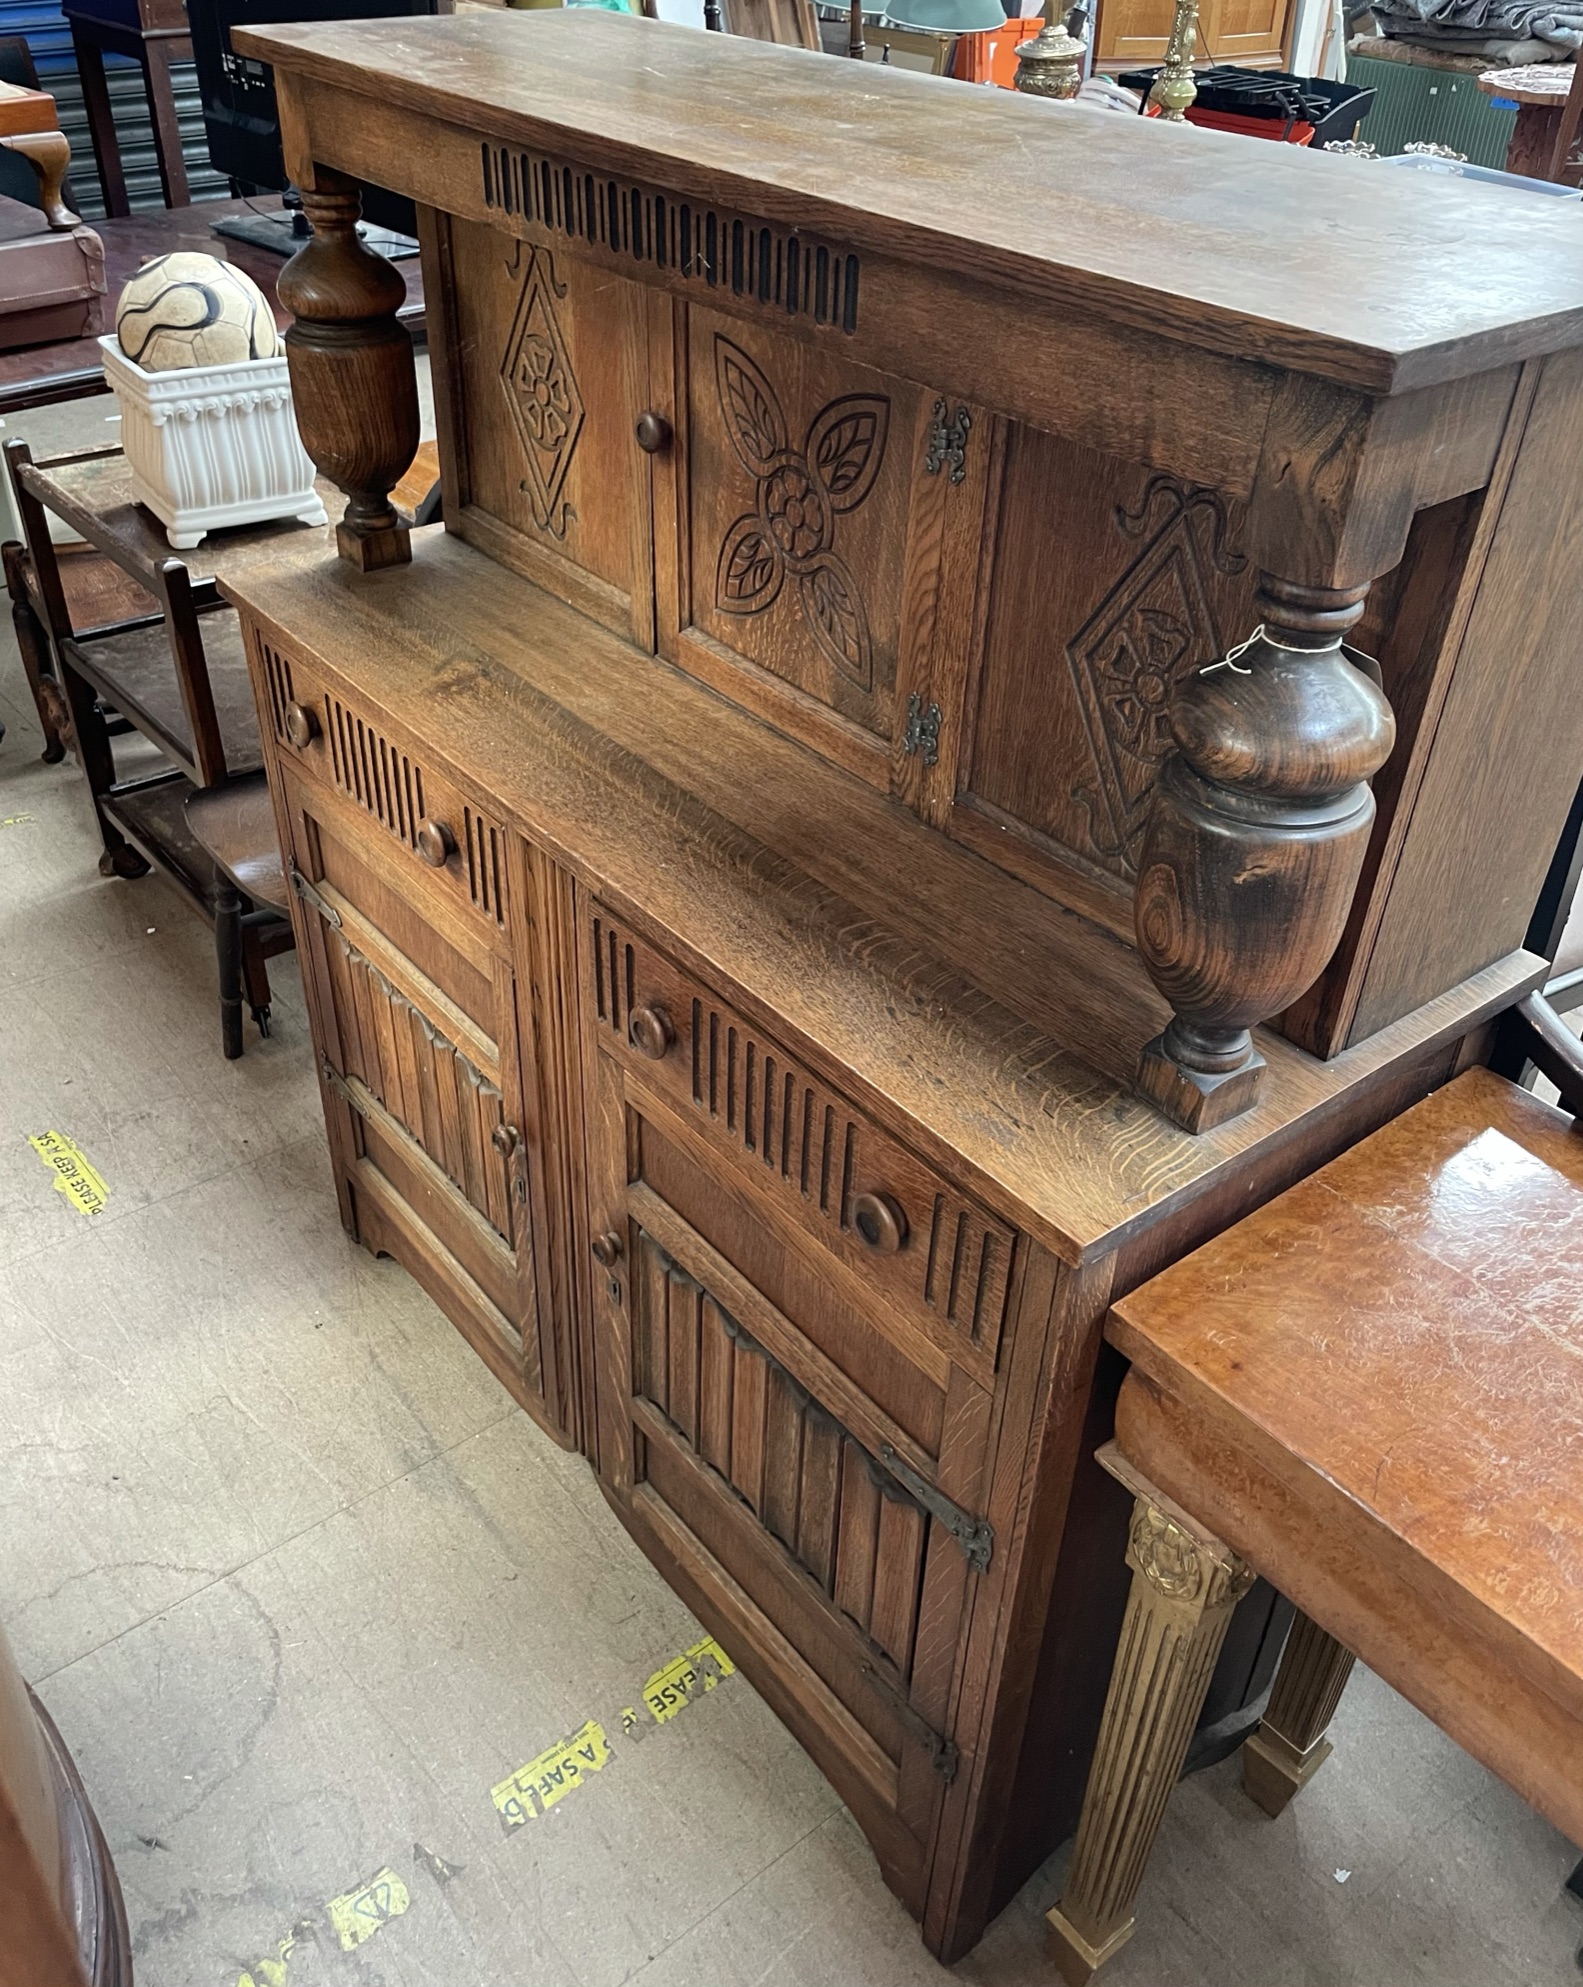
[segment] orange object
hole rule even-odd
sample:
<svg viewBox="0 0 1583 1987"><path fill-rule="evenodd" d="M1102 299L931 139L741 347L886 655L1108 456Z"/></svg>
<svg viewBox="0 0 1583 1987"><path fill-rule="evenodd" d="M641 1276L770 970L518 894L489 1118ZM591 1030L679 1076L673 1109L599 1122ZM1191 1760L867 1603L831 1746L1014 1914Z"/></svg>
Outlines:
<svg viewBox="0 0 1583 1987"><path fill-rule="evenodd" d="M1186 111L1186 121L1199 126L1300 145L1310 145L1316 128L1312 123L1300 120L1288 124L1284 118L1263 118L1203 109L1195 105ZM1159 115L1157 107L1149 106L1144 114L1151 117Z"/></svg>
<svg viewBox="0 0 1583 1987"><path fill-rule="evenodd" d="M1001 27L984 32L964 33L958 37L951 72L955 78L971 82L991 83L1006 89L1014 89L1017 69L1017 51L1021 44L1039 33L1045 24L1041 16L1010 19Z"/></svg>

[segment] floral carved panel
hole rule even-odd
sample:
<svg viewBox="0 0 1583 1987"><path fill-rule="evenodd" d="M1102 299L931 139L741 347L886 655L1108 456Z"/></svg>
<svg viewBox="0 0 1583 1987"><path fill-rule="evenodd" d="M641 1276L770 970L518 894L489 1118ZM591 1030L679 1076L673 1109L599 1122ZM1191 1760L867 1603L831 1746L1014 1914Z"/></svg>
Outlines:
<svg viewBox="0 0 1583 1987"><path fill-rule="evenodd" d="M778 394L748 354L719 333L714 343L716 385L722 421L736 455L753 480L753 506L729 526L716 560L715 604L722 612L742 616L766 611L790 586L810 634L833 666L865 692L873 688L873 647L866 608L854 574L836 550L839 518L856 510L870 494L884 459L889 419L889 400L877 395L851 394L833 400L814 415L799 446L794 446Z"/></svg>

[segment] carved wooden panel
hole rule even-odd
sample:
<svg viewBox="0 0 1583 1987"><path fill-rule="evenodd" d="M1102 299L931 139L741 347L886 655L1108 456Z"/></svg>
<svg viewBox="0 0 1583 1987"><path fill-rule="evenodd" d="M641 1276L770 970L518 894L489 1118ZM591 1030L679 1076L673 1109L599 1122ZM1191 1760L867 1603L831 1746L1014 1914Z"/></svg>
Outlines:
<svg viewBox="0 0 1583 1987"><path fill-rule="evenodd" d="M882 740L892 727L906 532L920 394L916 386L851 365L833 353L697 307L688 314L686 344L686 630L696 630L718 652L729 651Z"/></svg>
<svg viewBox="0 0 1583 1987"><path fill-rule="evenodd" d="M641 1229L634 1283L634 1391L664 1414L678 1438L710 1468L851 1623L891 1661L902 1680L910 1675L929 1518L911 1496L695 1278Z"/></svg>
<svg viewBox="0 0 1583 1987"><path fill-rule="evenodd" d="M1130 890L1156 772L1171 745L1167 710L1174 683L1252 632L1255 575L1239 544L1241 510L1217 494L1018 426L1009 431L982 657L973 701L970 751L958 775L958 808L981 815L979 847L1015 868L1037 863L1040 852L1076 868L1120 901Z"/></svg>
<svg viewBox="0 0 1583 1987"><path fill-rule="evenodd" d="M773 1041L599 910L590 917L591 991L601 1035L668 1099L820 1240L859 1268L863 1279L928 1327L930 1339L987 1380L996 1366L1008 1302L1016 1237L883 1132ZM899 1216L901 1244L889 1254L869 1247L854 1213L861 1194L881 1194ZM629 1039L635 1009L658 1006L675 1034L674 1045L657 1063L638 1054Z"/></svg>
<svg viewBox="0 0 1583 1987"><path fill-rule="evenodd" d="M576 248L577 253L666 272L704 291L716 289L764 308L852 333L858 323L860 266L858 255L822 240L705 202L697 202L541 154L487 143L479 148L484 204L510 221L519 219Z"/></svg>
<svg viewBox="0 0 1583 1987"><path fill-rule="evenodd" d="M652 622L648 463L633 437L646 385L644 299L635 285L615 280L577 254L509 239L487 227L448 218L442 238L446 307L436 376L454 446L445 451L447 523L488 552L617 630L649 644Z"/></svg>
<svg viewBox="0 0 1583 1987"><path fill-rule="evenodd" d="M325 949L344 1075L362 1082L372 1096L421 1146L472 1205L508 1243L514 1234L508 1166L491 1141L505 1120L501 1089L420 1011L339 931L326 932Z"/></svg>

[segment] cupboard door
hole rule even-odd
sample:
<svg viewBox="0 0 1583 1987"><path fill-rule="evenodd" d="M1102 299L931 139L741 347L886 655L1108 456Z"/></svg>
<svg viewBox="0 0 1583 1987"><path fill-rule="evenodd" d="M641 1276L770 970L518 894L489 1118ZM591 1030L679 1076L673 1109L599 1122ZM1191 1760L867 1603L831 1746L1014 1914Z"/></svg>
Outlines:
<svg viewBox="0 0 1583 1987"><path fill-rule="evenodd" d="M925 1339L899 1337L883 1303L833 1271L818 1243L772 1225L751 1167L733 1168L643 1078L590 1042L594 1097L590 1123L601 1473L634 1535L806 1745L853 1810L894 1890L921 1913L935 1818L960 1761L953 1727L958 1646L974 1592L995 1548L992 1531L978 1516L992 1396L961 1368L939 1360Z"/></svg>
<svg viewBox="0 0 1583 1987"><path fill-rule="evenodd" d="M669 453L673 478L664 500L674 515L660 518L660 647L685 669L866 777L883 784L897 716L897 674L904 622L909 522L917 478L923 472L932 397L915 384L854 365L830 345L802 340L700 307L674 307L665 322L673 343L674 439Z"/></svg>
<svg viewBox="0 0 1583 1987"><path fill-rule="evenodd" d="M1163 61L1174 14L1173 0L1103 0L1096 32L1096 60L1111 67L1125 67Z"/></svg>
<svg viewBox="0 0 1583 1987"><path fill-rule="evenodd" d="M1003 472L992 498L993 544L981 590L982 620L959 740L945 732L940 750L951 793L940 824L992 861L1130 940L1137 863L1155 779L1172 743L1168 713L1175 683L1253 632L1256 573L1241 547L1242 506L1222 494L1014 423L1007 430Z"/></svg>
<svg viewBox="0 0 1583 1987"><path fill-rule="evenodd" d="M1246 62L1253 58L1273 65L1282 59L1286 27L1288 0L1207 0L1202 26L1203 46L1212 60L1224 63Z"/></svg>
<svg viewBox="0 0 1583 1987"><path fill-rule="evenodd" d="M551 1307L540 1299L538 1230L543 1220L538 1101L529 1058L530 1026L506 952L453 907L437 883L423 889L387 860L379 834L334 796L288 775L283 780L292 869L326 1108L346 1209L361 1240L394 1256L422 1283L515 1394L557 1434L564 1433L564 1394Z"/></svg>
<svg viewBox="0 0 1583 1987"><path fill-rule="evenodd" d="M653 557L649 459L635 439L649 376L646 292L566 252L515 241L486 226L422 210L435 359L434 373L447 527L604 625L649 648L653 645Z"/></svg>

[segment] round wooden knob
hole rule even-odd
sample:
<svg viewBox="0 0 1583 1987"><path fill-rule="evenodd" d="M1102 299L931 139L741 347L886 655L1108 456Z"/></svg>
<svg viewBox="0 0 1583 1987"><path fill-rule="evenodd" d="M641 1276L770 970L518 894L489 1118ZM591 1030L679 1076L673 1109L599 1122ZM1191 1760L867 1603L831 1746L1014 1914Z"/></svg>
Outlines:
<svg viewBox="0 0 1583 1987"><path fill-rule="evenodd" d="M429 867L442 869L456 848L455 837L445 823L435 820L426 820L419 829L416 843L418 855Z"/></svg>
<svg viewBox="0 0 1583 1987"><path fill-rule="evenodd" d="M319 721L313 711L301 703L293 702L287 707L284 718L284 726L288 741L298 750L304 750L319 734L320 728Z"/></svg>
<svg viewBox="0 0 1583 1987"><path fill-rule="evenodd" d="M862 1242L876 1254L887 1255L897 1253L905 1243L908 1233L907 1217L899 1204L890 1197L882 1194L862 1193L854 1198L852 1214L853 1223Z"/></svg>
<svg viewBox="0 0 1583 1987"><path fill-rule="evenodd" d="M671 423L662 416L652 411L647 411L638 420L635 431L638 444L643 451L652 455L661 451L669 444L672 434Z"/></svg>
<svg viewBox="0 0 1583 1987"><path fill-rule="evenodd" d="M629 1027L629 1038L633 1046L646 1058L657 1061L663 1059L675 1041L675 1030L666 1009L657 1005L646 1005L633 1012Z"/></svg>
<svg viewBox="0 0 1583 1987"><path fill-rule="evenodd" d="M591 1243L591 1252L599 1263L606 1268L612 1268L619 1260L622 1253L622 1241L620 1235L612 1231L608 1231L595 1237Z"/></svg>
<svg viewBox="0 0 1583 1987"><path fill-rule="evenodd" d="M520 1133L514 1125L502 1122L495 1127L491 1134L491 1141L498 1153L507 1158L514 1153L520 1141Z"/></svg>

